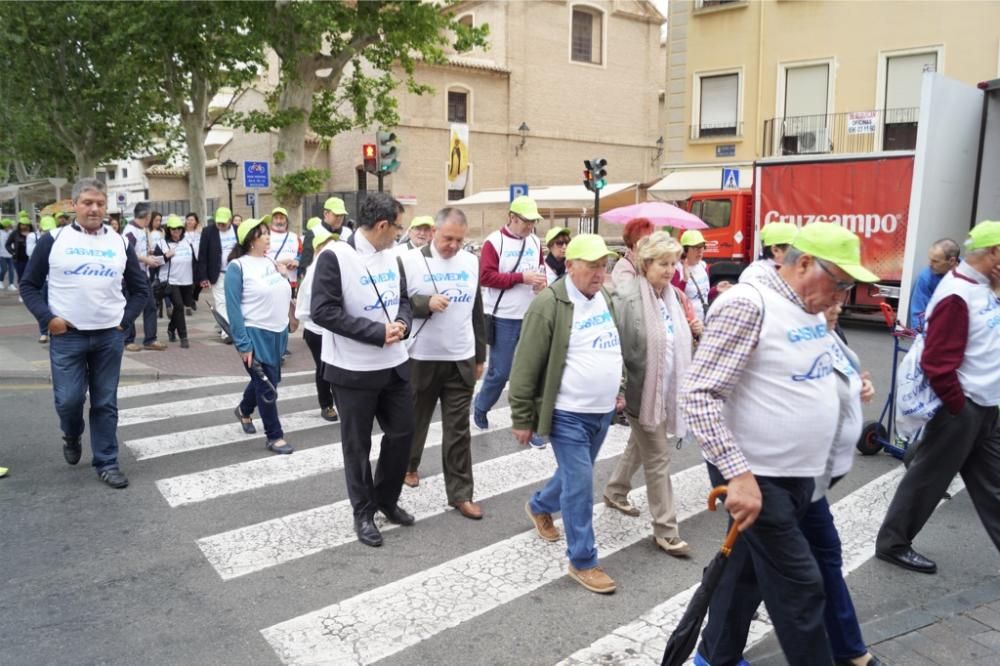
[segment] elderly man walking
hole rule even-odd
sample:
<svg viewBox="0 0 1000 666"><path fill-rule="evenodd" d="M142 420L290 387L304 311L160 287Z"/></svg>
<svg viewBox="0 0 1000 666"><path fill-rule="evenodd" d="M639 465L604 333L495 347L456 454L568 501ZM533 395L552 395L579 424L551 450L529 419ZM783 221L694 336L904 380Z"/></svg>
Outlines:
<svg viewBox="0 0 1000 666"><path fill-rule="evenodd" d="M943 277L927 307L927 332L920 362L929 383L943 404L925 428L923 437L890 505L876 541L877 558L907 569L923 573L936 573L936 563L913 550L911 544L933 512L954 476L960 473L981 520L994 545L1000 550L1000 426L998 420L1000 401L1000 298L994 290L1000 287L996 278L1000 265L1000 221L984 221L973 228L966 243L966 259Z"/></svg>
<svg viewBox="0 0 1000 666"><path fill-rule="evenodd" d="M468 228L465 214L458 208L443 208L433 219L435 230L432 242L401 255L400 262L403 268L414 318L414 332L409 341L411 381L413 387L416 428L405 483L412 487L419 485L418 470L435 406L440 400L442 420L441 457L448 503L469 519L482 519L482 509L473 500L470 412L475 383L482 375L486 352L482 299L478 284L478 260L474 255L462 249Z"/></svg>
<svg viewBox="0 0 1000 666"><path fill-rule="evenodd" d="M392 247L400 226L396 220L404 208L388 194L372 193L361 206L358 231L346 242L329 243L315 258L311 312L312 322L324 328L322 356L325 378L331 383L340 413L343 454L348 493L353 509L356 532L361 543L377 548L384 541L373 519L378 510L392 523L410 526L415 518L398 505L413 437L414 419L407 351L402 341L410 334L411 314L405 277L401 274ZM370 461L372 428L376 418L383 431L378 462L373 476Z"/></svg>
<svg viewBox="0 0 1000 666"><path fill-rule="evenodd" d="M116 433L118 420L117 397L125 330L137 317L150 298L148 281L132 246L102 223L106 212L105 185L96 179L82 179L73 186L72 195L76 218L72 224L43 235L39 240L21 283L21 292L28 309L50 334L50 357L55 403L64 437L63 455L67 463L74 465L81 459L81 440L85 426L83 411L89 390L92 463L102 481L114 488L125 488L129 482L119 467ZM47 301L41 294L47 278L49 285Z"/></svg>
<svg viewBox="0 0 1000 666"><path fill-rule="evenodd" d="M211 289L214 305L218 313L228 322L224 285L224 278L230 255L237 244L236 227L231 210L226 207L219 207L215 212L213 225L206 226L199 239L199 247L196 257L195 278L203 289ZM220 329L220 338L227 343L233 342Z"/></svg>
<svg viewBox="0 0 1000 666"><path fill-rule="evenodd" d="M959 264L961 249L955 241L945 238L934 242L928 250L928 264L919 274L913 286L909 309L909 327L914 330L923 329L926 323L928 306L937 287L945 275Z"/></svg>
<svg viewBox="0 0 1000 666"><path fill-rule="evenodd" d="M156 302L149 284L149 271L162 265L164 259L153 255L149 242L147 230L151 211L149 203L137 203L134 208L134 219L122 230L122 236L126 239L133 250L140 264L144 266L143 272L147 277L147 288L142 292L150 294L148 301L143 308L143 342L141 346L135 343L136 331L134 321L130 321L125 337L126 350L132 352L143 350L161 351L167 349L167 345L157 341L157 321Z"/></svg>
<svg viewBox="0 0 1000 666"><path fill-rule="evenodd" d="M815 481L825 470L837 426L839 391L833 369L834 352L822 312L839 302L857 281L872 282L878 278L861 266L859 237L836 224L812 223L798 233L779 271L730 288L713 304L696 354L682 390L684 412L689 428L699 440L712 485L728 485L726 507L742 532L712 600L695 663L728 666L740 663L752 617L762 599L772 619L782 650L791 666L818 666L834 662L824 623L824 590L822 576L799 524L810 503Z"/></svg>
<svg viewBox="0 0 1000 666"><path fill-rule="evenodd" d="M531 343L519 345L514 359L509 395L514 435L521 444L528 444L533 431L550 437L558 468L551 480L526 503L526 510L540 537L551 542L560 539L551 514L561 511L566 533L570 576L590 591L606 594L615 591L616 584L599 566L592 521L593 503L593 466L616 410L624 401L618 398L623 366L621 345L610 296L603 287L610 252L600 236L584 233L571 241L566 252L567 277L544 289L526 310L522 336Z"/></svg>

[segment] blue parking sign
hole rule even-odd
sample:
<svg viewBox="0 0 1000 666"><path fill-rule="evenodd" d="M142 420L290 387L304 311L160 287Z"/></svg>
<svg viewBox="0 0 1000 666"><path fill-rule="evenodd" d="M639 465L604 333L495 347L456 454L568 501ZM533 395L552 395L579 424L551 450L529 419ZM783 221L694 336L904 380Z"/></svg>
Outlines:
<svg viewBox="0 0 1000 666"><path fill-rule="evenodd" d="M269 164L265 161L243 161L244 185L247 188L269 188Z"/></svg>
<svg viewBox="0 0 1000 666"><path fill-rule="evenodd" d="M528 184L525 183L521 184L511 184L509 187L509 201L511 202L519 196L528 196L529 192L529 188Z"/></svg>

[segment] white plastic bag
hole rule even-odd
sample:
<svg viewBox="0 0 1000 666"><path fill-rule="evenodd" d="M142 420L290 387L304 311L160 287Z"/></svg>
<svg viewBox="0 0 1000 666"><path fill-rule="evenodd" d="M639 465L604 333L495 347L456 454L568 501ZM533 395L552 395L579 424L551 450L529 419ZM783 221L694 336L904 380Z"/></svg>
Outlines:
<svg viewBox="0 0 1000 666"><path fill-rule="evenodd" d="M933 417L943 403L933 390L920 364L920 360L924 349L924 335L917 336L898 369L895 391L895 424L897 436L905 441L912 442L926 423Z"/></svg>

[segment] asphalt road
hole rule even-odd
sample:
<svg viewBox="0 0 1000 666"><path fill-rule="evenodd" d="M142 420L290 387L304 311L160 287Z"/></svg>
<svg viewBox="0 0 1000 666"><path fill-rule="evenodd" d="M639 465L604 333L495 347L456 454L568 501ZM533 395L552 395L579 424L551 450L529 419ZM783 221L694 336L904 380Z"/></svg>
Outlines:
<svg viewBox="0 0 1000 666"><path fill-rule="evenodd" d="M629 623L667 611L678 595L697 582L723 531L723 517L703 512L704 476L698 451L691 446L675 452L672 469L682 514L681 535L694 546L692 560L674 560L652 547L647 518L629 519L595 508L603 565L620 586L609 598L590 594L562 574L564 543L543 545L531 534L522 504L541 483L552 452L519 449L505 427L474 437L477 487L487 518L477 523L448 510L433 478L440 473L439 448L428 448L421 471L425 480L417 491L405 489L401 503L422 515L415 527L387 530L385 547L371 550L343 536L345 485L336 463L340 428L319 421L311 397L290 397L279 402L282 415L303 412L300 428L288 435L299 451L279 462L263 449L263 439L242 440L230 404L200 412L208 397L240 391L242 384L198 385L120 399L121 416L135 421L120 429L123 467L133 484L123 492L98 484L86 451L79 467L65 465L49 388L0 386L0 464L12 468L0 487L0 664L277 664L284 660L318 663L471 664L650 663L665 630L654 622L643 629ZM884 512L899 463L885 455L857 458L854 471L830 496L844 510L845 546L855 552L848 579L862 622L902 613L942 596L993 583L1000 562L964 492L944 504L918 539L917 547L940 563L938 576L919 576L874 561L866 536ZM850 342L874 376L879 397L866 413L875 418L887 391L892 347L884 328L852 326L847 331ZM594 492L596 502L618 456L610 455L598 464ZM308 385L308 375L286 378L284 390ZM772 638L749 652L760 656L775 651ZM620 432L604 446L609 451L623 444Z"/></svg>

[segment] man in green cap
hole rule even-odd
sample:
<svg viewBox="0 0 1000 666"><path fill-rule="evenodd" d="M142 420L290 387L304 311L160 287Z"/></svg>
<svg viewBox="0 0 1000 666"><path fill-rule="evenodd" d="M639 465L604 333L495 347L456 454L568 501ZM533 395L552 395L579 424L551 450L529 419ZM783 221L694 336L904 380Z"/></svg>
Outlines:
<svg viewBox="0 0 1000 666"><path fill-rule="evenodd" d="M527 308L522 331L528 344L518 345L514 359L509 392L513 435L526 446L535 433L550 437L558 468L551 480L527 502L525 509L541 538L552 542L561 538L551 515L561 511L566 534L570 576L588 590L604 594L615 592L615 583L599 566L592 521L593 503L593 466L617 408L625 406L619 398L623 360L611 299L603 286L610 252L599 235L583 234L572 240L566 250L567 276L543 291Z"/></svg>
<svg viewBox="0 0 1000 666"><path fill-rule="evenodd" d="M71 223L71 213L67 211L58 211L55 216L56 222L58 227L66 226Z"/></svg>
<svg viewBox="0 0 1000 666"><path fill-rule="evenodd" d="M519 196L511 202L506 226L486 236L480 255L480 284L483 289L484 311L487 316L487 337L490 347L487 371L479 393L475 398L473 415L475 425L482 430L489 429L488 413L498 400L509 377L515 349L520 338L522 321L528 308L535 296L547 283L544 268L540 239L533 233L536 223L542 219L534 200L526 196ZM545 447L544 438L532 437L530 444L537 448Z"/></svg>
<svg viewBox="0 0 1000 666"><path fill-rule="evenodd" d="M311 218L310 222L314 219L330 233L334 235L334 240L341 240L346 241L352 236L352 230L344 224L348 214L344 201L338 197L329 197L324 203L322 220ZM303 278L307 269L313 261L315 252L311 241L312 235L307 223L307 232L304 236L302 251L299 263L299 280Z"/></svg>
<svg viewBox="0 0 1000 666"><path fill-rule="evenodd" d="M824 625L824 582L800 523L811 502L816 478L824 474L838 426L839 381L834 369L835 342L827 333L824 311L841 302L857 282L874 282L878 278L860 264L860 241L856 235L837 224L813 223L802 228L786 253L781 268L754 281L737 284L719 296L709 312L702 337L680 394L687 424L699 442L712 485L728 485L726 507L741 531L712 601L696 659L711 664L735 664L742 659L750 624L760 601L764 601L789 664L830 664L833 652Z"/></svg>
<svg viewBox="0 0 1000 666"><path fill-rule="evenodd" d="M982 221L970 231L964 260L943 277L927 307L926 336L920 363L926 377L942 405L927 424L920 443L890 505L876 541L877 558L920 573L936 573L936 563L913 550L912 543L944 495L951 480L960 473L982 523L996 547L1000 548L1000 403L1000 296L996 295L1000 285L1000 221Z"/></svg>
<svg viewBox="0 0 1000 666"><path fill-rule="evenodd" d="M297 282L299 259L301 248L298 234L289 230L289 222L287 210L282 207L277 207L272 210L268 223L270 230L270 247L268 254L276 263L284 265L288 269L287 276L294 289Z"/></svg>
<svg viewBox="0 0 1000 666"><path fill-rule="evenodd" d="M435 222L434 217L427 215L421 216L414 216L409 225L407 233L407 242L401 243L397 246L397 252L400 256L407 251L420 248L426 246L431 240L434 234Z"/></svg>
<svg viewBox="0 0 1000 666"><path fill-rule="evenodd" d="M216 311L228 322L225 297L224 284L225 271L229 262L229 257L237 243L237 238L234 217L230 209L226 207L218 207L214 215L214 224L206 226L200 237L195 269L195 278L203 289L211 289ZM223 342L230 345L231 341L221 329L219 333Z"/></svg>

